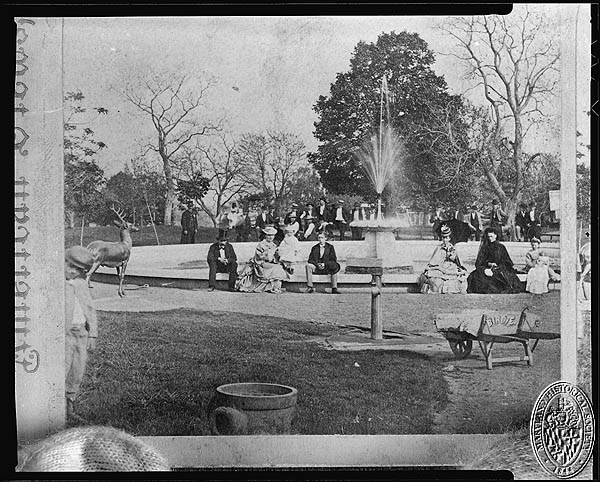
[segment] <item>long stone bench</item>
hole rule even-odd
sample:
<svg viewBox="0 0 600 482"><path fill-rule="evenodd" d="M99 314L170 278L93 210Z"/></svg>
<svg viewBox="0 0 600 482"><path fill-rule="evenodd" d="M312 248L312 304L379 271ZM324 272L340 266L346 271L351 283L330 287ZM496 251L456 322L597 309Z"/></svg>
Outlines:
<svg viewBox="0 0 600 482"><path fill-rule="evenodd" d="M127 281L167 286L207 286L208 278L208 265L206 261L209 244L189 244L183 245L149 246L133 247L126 273ZM439 245L439 241L431 240L398 240L388 247L396 267L385 271L382 279L385 286L415 287L420 274L425 268L435 248ZM333 241L341 268L338 278L339 285L368 286L371 279L370 275L344 273L347 259L364 257L368 249L364 241ZM479 242L457 243L456 248L462 263L469 272L473 270L479 247ZM505 242L508 251L517 269L522 269L525 264L525 254L530 248L529 243ZM256 243L232 243L238 257L238 273L242 270L247 262L254 254ZM298 290L306 285L305 262L300 262L294 268L294 273L286 283L286 288L291 291ZM558 243L545 243L542 249L550 258L550 264L555 270L560 270L560 247ZM314 242L300 242L300 260L307 260ZM100 268L94 278L110 281L115 273L114 269ZM329 276L314 276L315 285L329 284ZM226 287L227 274L218 273L219 287ZM519 277L524 281L525 275L520 273Z"/></svg>

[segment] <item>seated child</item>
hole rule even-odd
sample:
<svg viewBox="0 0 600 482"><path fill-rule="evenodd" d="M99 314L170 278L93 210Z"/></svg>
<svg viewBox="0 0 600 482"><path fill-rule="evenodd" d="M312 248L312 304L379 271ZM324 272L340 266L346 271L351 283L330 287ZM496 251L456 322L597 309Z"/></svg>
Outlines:
<svg viewBox="0 0 600 482"><path fill-rule="evenodd" d="M296 236L296 229L294 225L287 225L284 229L285 236L279 245L277 251L280 263L283 265L284 270L291 274L294 272L293 264L299 261L298 255L299 257L300 242Z"/></svg>
<svg viewBox="0 0 600 482"><path fill-rule="evenodd" d="M531 240L532 249L526 253L526 264L527 278L526 291L537 294L548 293L548 280L559 281L560 277L549 265L549 257L545 255L540 249L541 243L539 239L534 237Z"/></svg>

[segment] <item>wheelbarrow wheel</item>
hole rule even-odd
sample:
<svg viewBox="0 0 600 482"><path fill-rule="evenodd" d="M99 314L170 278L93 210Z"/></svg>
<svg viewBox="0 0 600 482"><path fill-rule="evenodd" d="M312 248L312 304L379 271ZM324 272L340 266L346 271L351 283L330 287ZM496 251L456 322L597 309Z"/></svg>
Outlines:
<svg viewBox="0 0 600 482"><path fill-rule="evenodd" d="M470 354L472 350L472 340L468 339L463 340L448 340L451 349L454 354L456 359L463 359L467 358Z"/></svg>

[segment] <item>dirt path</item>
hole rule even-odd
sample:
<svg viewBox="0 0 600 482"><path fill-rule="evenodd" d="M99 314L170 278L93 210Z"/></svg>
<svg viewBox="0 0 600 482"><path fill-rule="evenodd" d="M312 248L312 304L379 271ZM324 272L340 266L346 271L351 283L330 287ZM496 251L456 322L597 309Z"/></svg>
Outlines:
<svg viewBox="0 0 600 482"><path fill-rule="evenodd" d="M499 433L526 425L536 397L547 385L560 378L560 340L541 341L535 352L534 366L528 367L524 361L495 366L493 370L487 370L478 345L474 343L471 357L457 362L449 348L432 351L429 355L441 365L450 390L450 403L434 419L434 433ZM126 298L120 299L116 294L116 286L94 283L93 295L98 309L106 311L157 311L184 308L218 312L224 311L286 318L342 326L358 326L366 328L370 327L370 294L366 292L343 293L339 295L284 293L280 295L235 293L221 291L187 290L151 287L127 291ZM547 329L553 331L560 330L560 291L555 291L543 296L526 294L508 295L425 296L418 294L396 293L384 294L383 303L384 329L404 333L437 334L433 322L434 314L441 312L453 312L465 309L520 310L527 306L533 312L541 316ZM520 355L523 350L521 345L512 343L495 347L497 355Z"/></svg>

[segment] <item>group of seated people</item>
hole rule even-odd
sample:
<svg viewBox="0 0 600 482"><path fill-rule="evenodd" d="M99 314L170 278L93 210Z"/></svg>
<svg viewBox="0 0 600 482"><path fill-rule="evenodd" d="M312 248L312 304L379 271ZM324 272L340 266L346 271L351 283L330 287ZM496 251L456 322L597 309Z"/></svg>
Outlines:
<svg viewBox="0 0 600 482"><path fill-rule="evenodd" d="M483 231L484 219L475 203L460 209L444 209L440 207L436 208L435 212L431 215L429 220L432 225L433 234L435 239L441 240L441 226L445 224L451 225L453 242L460 241L465 242L471 239L479 241ZM534 202L528 204L520 203L515 218L515 235L516 241L529 241L535 237L539 239L541 235L541 215L537 210ZM499 200L493 200L491 209L486 218L490 226L496 228L499 242L503 240L505 235L509 235L510 228L505 224L509 217L502 209Z"/></svg>
<svg viewBox="0 0 600 482"><path fill-rule="evenodd" d="M351 240L362 240L362 231L360 227L351 226L351 222L375 219L375 207L366 203L355 202L353 208L347 208L343 199L330 203L322 196L317 203L307 202L302 210L298 203L293 202L285 215L277 216L274 206L263 205L251 211L247 210L242 214L233 202L231 212L228 207L224 207L219 219L219 229L222 234L227 231L236 233L235 240L239 242L258 241L264 238L263 230L267 225L276 228L275 242L278 243L283 239L285 227L292 225L296 228L296 237L301 240L316 241L319 233L325 232L330 240L334 238L334 229L339 235L340 240L348 239L347 232L351 231Z"/></svg>
<svg viewBox="0 0 600 482"><path fill-rule="evenodd" d="M299 260L299 242L294 225L286 225L284 238L278 243L274 240L278 230L272 226L267 226L262 229L263 238L258 244L253 255L239 275L237 271L237 256L226 235L221 234L217 242L212 244L207 255L207 260L209 267L209 291L214 291L216 282L216 272L229 273L229 281L228 286L230 291L282 293L282 281L289 280L294 271L294 266ZM332 294L338 294L337 281L337 274L340 269L334 246L327 242L327 235L322 231L318 236L318 242L312 249L305 268L307 281L307 293L314 292L312 274L326 274L331 276Z"/></svg>
<svg viewBox="0 0 600 482"><path fill-rule="evenodd" d="M464 293L503 294L518 293L523 291L523 285L518 276L517 272L505 246L500 242L497 227L491 226L485 229L475 264L475 269L469 274L461 262L454 246L451 242L451 229L444 224L441 228L442 243L435 250L426 268L419 278L421 293ZM541 243L538 238L531 238L531 249L526 255L526 265L527 279L525 287L525 291L536 294L548 293L548 284L550 280L557 282L560 278L549 265L549 259L540 249Z"/></svg>
<svg viewBox="0 0 600 482"><path fill-rule="evenodd" d="M491 226L485 229L473 271L469 273L460 260L452 239L451 227L444 224L441 228L441 244L435 249L427 266L419 279L420 293L468 293L497 294L520 293L524 288L506 247L499 241L497 227ZM214 291L217 272L229 273L229 287L230 291L281 293L283 281L289 280L299 259L300 242L296 236L296 227L292 224L285 226L283 239L276 241L277 229L271 225L262 228L263 239L258 243L253 256L238 275L236 254L225 233L220 234L217 242L210 246L207 258L209 269L209 291ZM313 274L326 274L331 276L332 293L339 293L337 286L337 274L340 270L334 246L327 242L327 234L321 231L318 235L318 243L313 246L305 267L308 293L313 293ZM548 292L548 282L561 279L549 265L549 259L540 249L541 243L538 238L531 238L531 250L527 252L525 269L527 276L525 290L531 293L539 294Z"/></svg>

